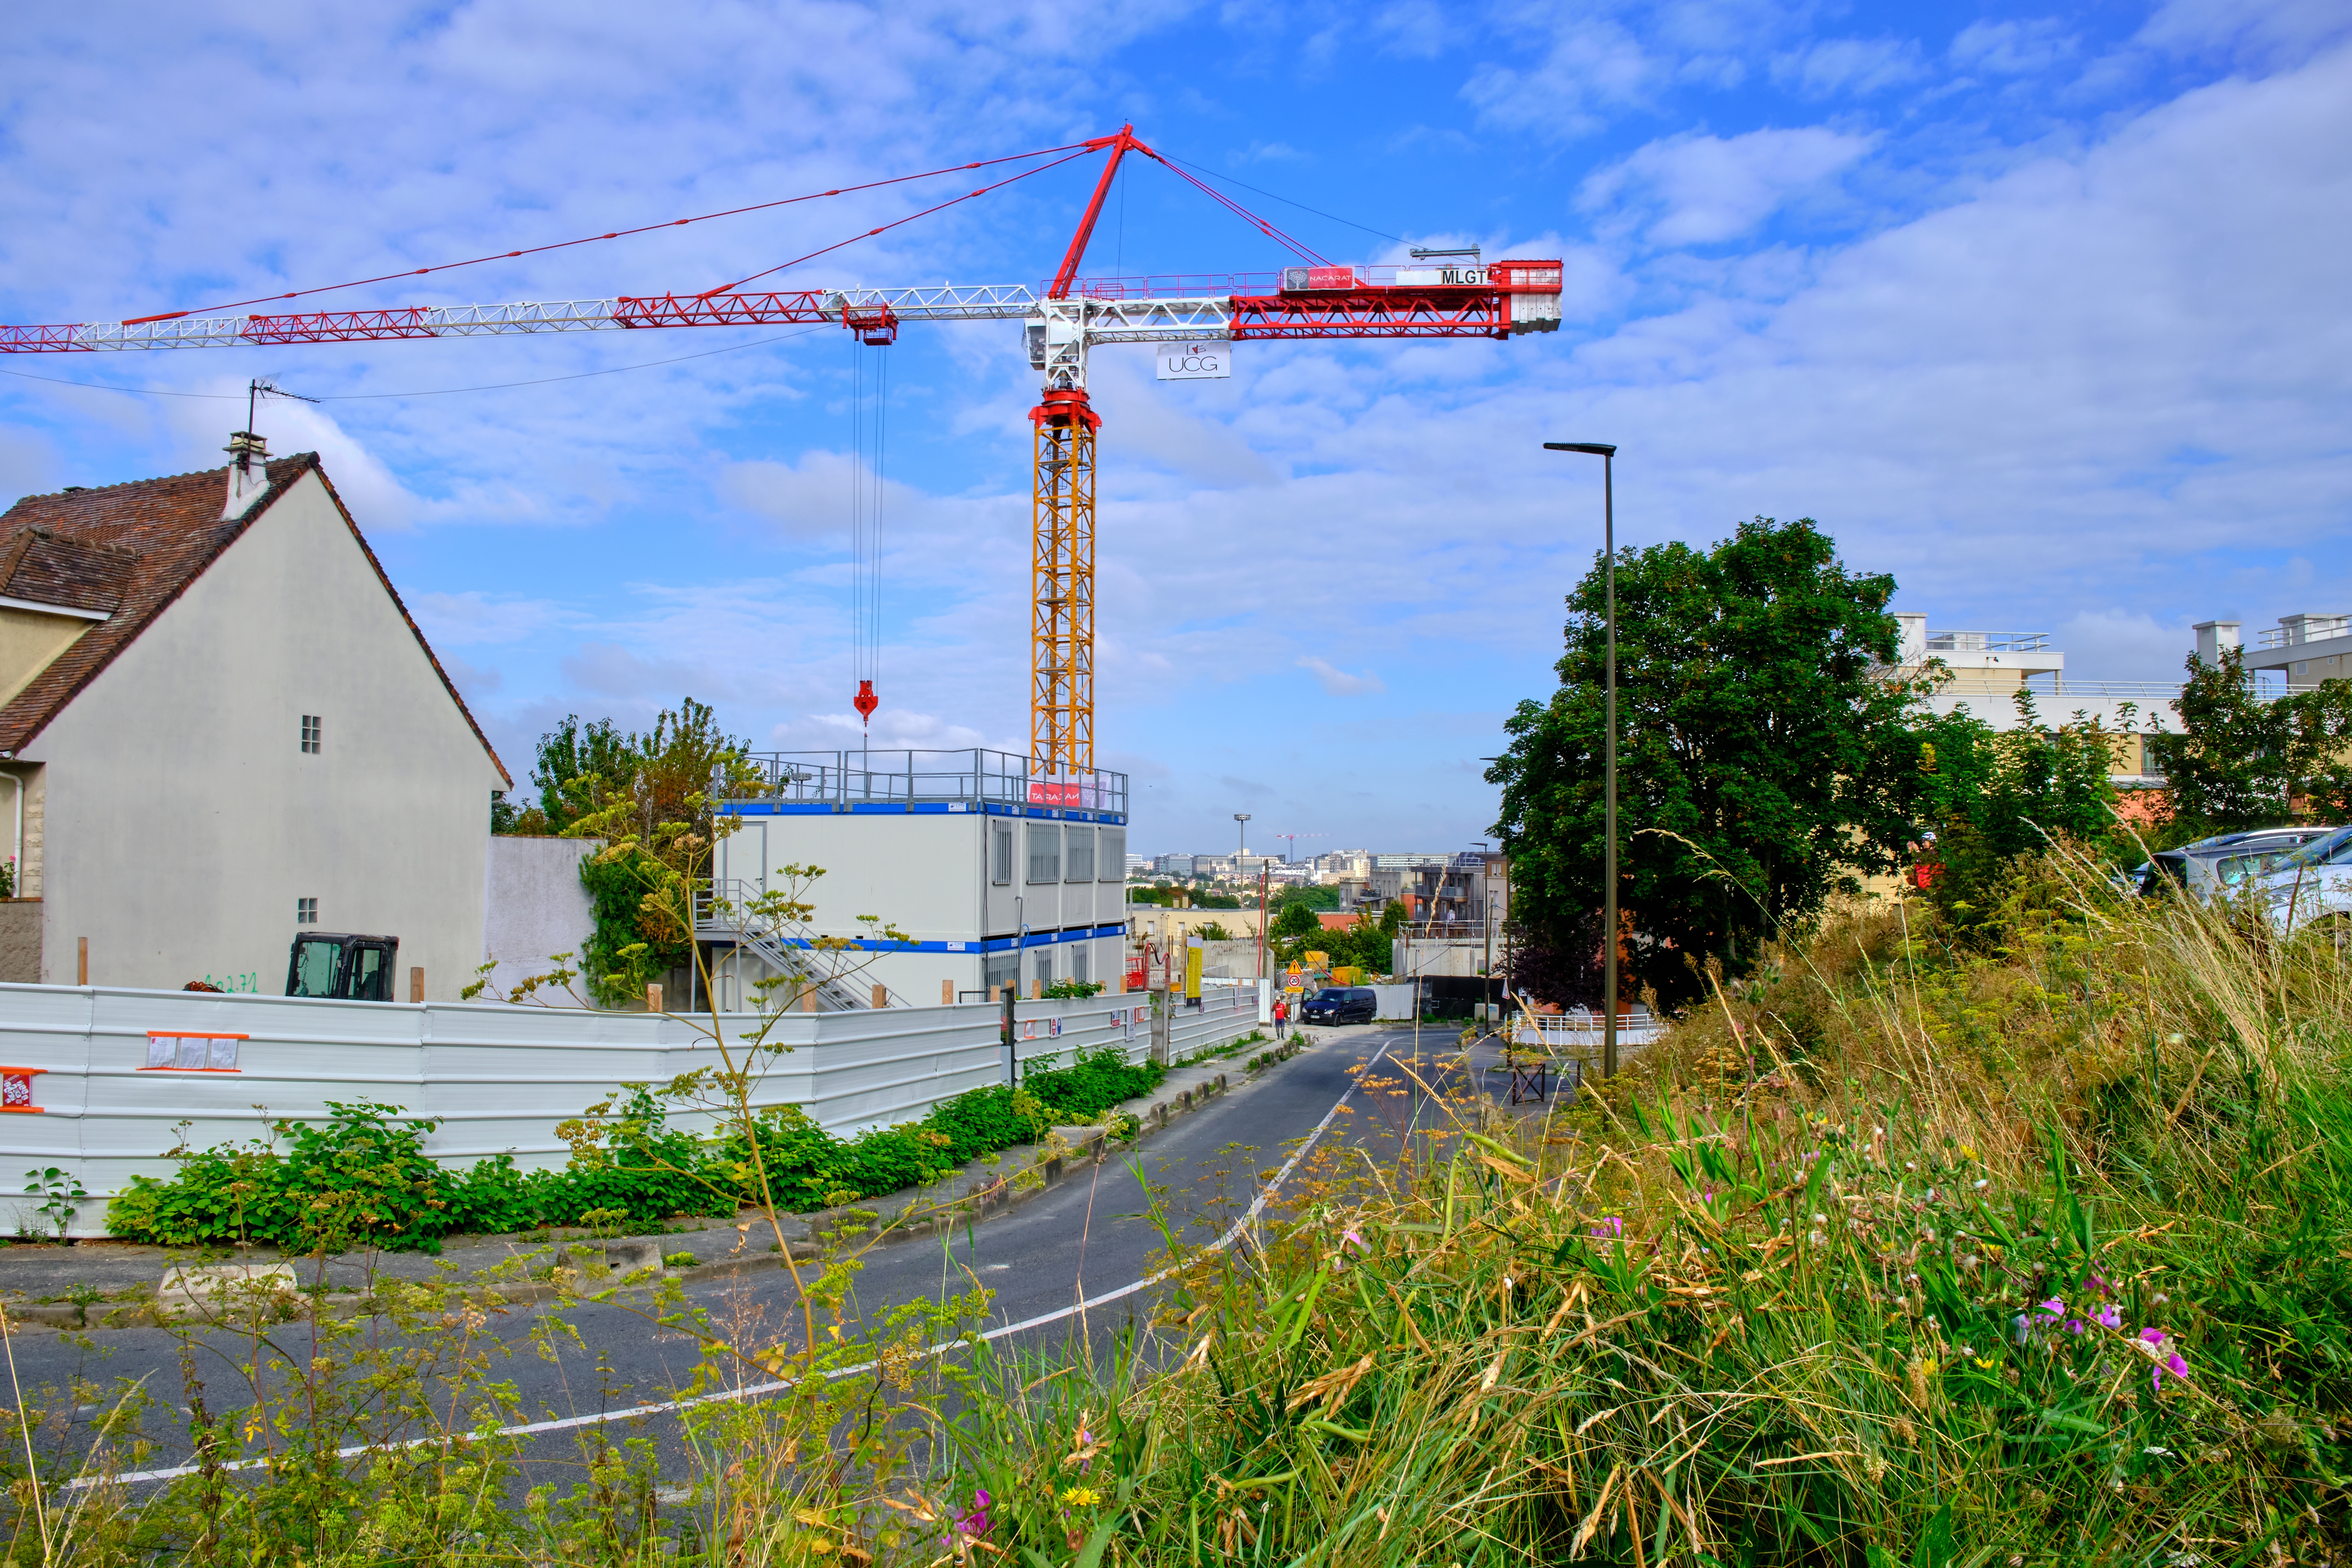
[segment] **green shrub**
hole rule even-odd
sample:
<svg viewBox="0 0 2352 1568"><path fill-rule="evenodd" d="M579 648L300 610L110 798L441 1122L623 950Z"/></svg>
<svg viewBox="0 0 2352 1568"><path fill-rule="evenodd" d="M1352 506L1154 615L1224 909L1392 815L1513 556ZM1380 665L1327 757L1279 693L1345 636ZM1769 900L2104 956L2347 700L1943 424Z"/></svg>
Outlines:
<svg viewBox="0 0 2352 1568"><path fill-rule="evenodd" d="M275 1131L290 1144L274 1170L268 1219L278 1241L291 1249L342 1251L362 1244L394 1250L437 1250L437 1237L449 1229L446 1174L423 1150L424 1140L439 1123L432 1119L394 1122L400 1108L364 1102L329 1102L332 1118L323 1128L291 1121L278 1122Z"/></svg>
<svg viewBox="0 0 2352 1568"><path fill-rule="evenodd" d="M1166 1070L1156 1064L1129 1065L1117 1048L1105 1048L1061 1068L1037 1063L1016 1089L995 1085L954 1097L920 1121L836 1138L794 1106L772 1107L755 1119L759 1163L741 1132L713 1144L667 1125L664 1103L643 1086L633 1086L597 1141L583 1143L565 1169L522 1172L503 1153L460 1171L438 1165L423 1149L436 1121L401 1119L398 1107L331 1102L331 1118L320 1126L288 1120L274 1126L283 1152L260 1143L174 1152L182 1169L171 1182L139 1176L108 1207L108 1226L116 1236L153 1245L187 1246L257 1242L301 1252L363 1247L436 1251L447 1234L502 1234L543 1226L645 1226L677 1214L720 1214L759 1200L758 1168L763 1165L777 1205L799 1213L931 1183L965 1160L1036 1139L1050 1123L1086 1121L1162 1082Z"/></svg>
<svg viewBox="0 0 2352 1568"><path fill-rule="evenodd" d="M733 1189L715 1190L710 1152L691 1133L667 1129L663 1104L642 1086L633 1087L605 1142L580 1151L562 1173L544 1172L536 1190L540 1224L579 1225L592 1213L618 1211L634 1223L651 1223L677 1214L730 1213L737 1205Z"/></svg>
<svg viewBox="0 0 2352 1568"><path fill-rule="evenodd" d="M967 1091L935 1107L927 1120L931 1128L947 1137L946 1157L959 1163L1027 1141L1033 1134L1014 1107L1013 1089L1000 1085Z"/></svg>
<svg viewBox="0 0 2352 1568"><path fill-rule="evenodd" d="M524 1173L517 1169L510 1153L479 1160L469 1171L459 1173L444 1172L444 1192L452 1234L501 1234L527 1228L540 1222L539 1177L555 1173Z"/></svg>
<svg viewBox="0 0 2352 1568"><path fill-rule="evenodd" d="M223 1246L252 1238L257 1229L271 1228L260 1211L277 1157L265 1144L226 1145L200 1152L181 1152L182 1169L179 1177L168 1182L134 1174L128 1188L110 1203L106 1223L113 1234L159 1246Z"/></svg>

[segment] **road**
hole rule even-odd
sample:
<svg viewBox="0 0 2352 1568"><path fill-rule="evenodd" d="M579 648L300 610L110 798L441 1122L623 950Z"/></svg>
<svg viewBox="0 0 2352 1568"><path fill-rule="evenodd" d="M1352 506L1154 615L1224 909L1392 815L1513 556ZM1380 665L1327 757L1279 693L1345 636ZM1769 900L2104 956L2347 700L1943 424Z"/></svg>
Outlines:
<svg viewBox="0 0 2352 1568"><path fill-rule="evenodd" d="M1344 1029L1121 1155L951 1238L910 1239L868 1249L854 1286L853 1313L875 1323L893 1306L968 1294L977 1283L991 1291L985 1325L1003 1346L1034 1349L1066 1340L1100 1346L1129 1321L1148 1318L1164 1286L1128 1289L1149 1279L1165 1258L1161 1224L1175 1226L1196 1246L1228 1229L1297 1143L1323 1125L1322 1141L1359 1146L1383 1168L1393 1161L1420 1098L1401 1089L1356 1092L1347 1111L1333 1111L1356 1086L1356 1069L1381 1056L1411 1061L1412 1029ZM542 1356L529 1342L542 1310L519 1309L492 1320L484 1331L515 1349L489 1374L515 1384L525 1420L560 1424L531 1436L525 1468L530 1479L555 1479L577 1467L578 1444L616 1413L667 1401L690 1382L701 1355L696 1342L619 1306L586 1304L560 1309L580 1339ZM90 1351L62 1336L26 1337L15 1342L16 1374L27 1394L45 1385L110 1389L143 1378L159 1401L141 1425L154 1447L148 1467L174 1467L188 1458L180 1336L158 1328L94 1333ZM782 1269L688 1285L687 1294L734 1343L800 1343L797 1287ZM248 1405L252 1395L235 1368L249 1345L217 1333L198 1341L208 1404L215 1412ZM626 1421L631 1435L653 1437L668 1477L689 1469L675 1420L657 1415ZM308 1354L309 1330L296 1323L275 1332L297 1358ZM58 1435L70 1451L86 1452L94 1434L79 1420ZM1453 1050L1452 1034L1429 1028L1421 1038L1427 1059ZM99 1415L110 1402L100 1393L80 1407L83 1418Z"/></svg>

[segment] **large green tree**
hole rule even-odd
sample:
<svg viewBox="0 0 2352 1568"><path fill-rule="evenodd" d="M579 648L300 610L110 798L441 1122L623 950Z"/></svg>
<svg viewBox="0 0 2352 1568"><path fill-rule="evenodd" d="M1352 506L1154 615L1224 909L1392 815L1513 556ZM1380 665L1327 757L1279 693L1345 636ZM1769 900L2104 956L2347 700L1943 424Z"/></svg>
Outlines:
<svg viewBox="0 0 2352 1568"><path fill-rule="evenodd" d="M1891 576L1849 573L1817 523L1757 518L1709 550L1675 543L1620 551L1617 562L1621 907L1628 912L1632 975L1675 999L1697 987L1696 962L1717 954L1737 972L1776 929L1815 914L1832 892L1899 864L1916 833L1919 740L1911 728L1916 692L1884 676L1899 651ZM1567 946L1587 941L1603 892L1603 564L1598 561L1570 595L1559 687L1548 702L1523 701L1507 722L1510 743L1486 776L1503 790L1498 834L1512 860L1517 920L1534 939Z"/></svg>
<svg viewBox="0 0 2352 1568"><path fill-rule="evenodd" d="M2017 695L2018 724L2000 731L1966 713L1918 718L1921 821L1938 837L1932 851L1923 847L1919 858L1939 867L1927 891L1951 925L1964 935L1990 938L2001 928L1997 902L2002 873L2016 858L2063 839L2098 852L2137 858L2115 812L2116 795L2110 778L2123 737L2094 717L2074 716L2051 728L2028 693Z"/></svg>
<svg viewBox="0 0 2352 1568"><path fill-rule="evenodd" d="M2332 679L2305 690L2269 699L2259 697L2242 648L2231 648L2210 665L2189 655L2181 696L2172 704L2182 729L2150 740L2147 750L2168 783L2168 839L2184 840L2210 833L2283 824L2300 800L2312 812L2339 822L2352 808L2352 680Z"/></svg>

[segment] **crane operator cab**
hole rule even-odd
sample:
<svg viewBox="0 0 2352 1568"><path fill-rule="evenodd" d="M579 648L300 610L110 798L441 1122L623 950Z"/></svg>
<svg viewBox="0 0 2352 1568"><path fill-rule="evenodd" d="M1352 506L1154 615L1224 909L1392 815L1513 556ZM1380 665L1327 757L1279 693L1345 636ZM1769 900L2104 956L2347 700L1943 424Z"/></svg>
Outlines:
<svg viewBox="0 0 2352 1568"><path fill-rule="evenodd" d="M399 943L397 937L308 931L292 942L286 993L287 996L386 1002L393 1000L392 979Z"/></svg>

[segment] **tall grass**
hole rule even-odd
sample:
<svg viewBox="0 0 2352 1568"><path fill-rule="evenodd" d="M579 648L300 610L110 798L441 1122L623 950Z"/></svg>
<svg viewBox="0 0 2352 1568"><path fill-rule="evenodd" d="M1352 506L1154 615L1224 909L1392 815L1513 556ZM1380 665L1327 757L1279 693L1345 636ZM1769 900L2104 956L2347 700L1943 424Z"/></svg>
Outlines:
<svg viewBox="0 0 2352 1568"><path fill-rule="evenodd" d="M936 1563L1503 1563L2205 1564L2344 1562L2352 1302L2352 976L2331 943L2274 944L2231 910L2116 900L2086 866L2051 855L2008 879L1991 947L1961 946L1914 907L1853 911L1720 990L1609 1086L1528 1115L1386 1063L1361 1077L1349 1118L1377 1137L1326 1138L1231 1247L1170 1226L1171 1285L1146 1326L1020 1354L969 1342L977 1293L873 1317L856 1307L854 1256L810 1272L811 1333L656 1299L647 1316L702 1336L704 1391L770 1390L698 1406L686 1418L697 1470L684 1496L657 1490L648 1451L593 1429L574 1487L508 1505L519 1456L494 1360L453 1296L411 1298L409 1334L328 1340L404 1426L321 1400L320 1420L377 1443L357 1464L289 1413L277 1436L200 1413L214 1459L274 1454L262 1470L67 1492L57 1460L16 1474L16 1562ZM438 1322L440 1360L405 1349ZM131 1459L100 1442L83 1469Z"/></svg>
<svg viewBox="0 0 2352 1568"><path fill-rule="evenodd" d="M1178 1563L2190 1563L2336 1561L2346 1550L2347 1324L2352 1318L2352 1099L2346 1084L2347 973L2331 945L2275 946L2229 910L2115 900L2082 864L2052 855L2010 879L1996 950L1958 949L1904 908L1848 914L1716 1000L1578 1110L1526 1120L1473 1102L1393 1178L1334 1155L1261 1248L1200 1258L1160 1328L1179 1364L1105 1392L1062 1379L978 1408L958 1457L996 1502L991 1541L1065 1562L1102 1531L1119 1560Z"/></svg>

